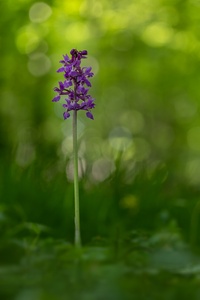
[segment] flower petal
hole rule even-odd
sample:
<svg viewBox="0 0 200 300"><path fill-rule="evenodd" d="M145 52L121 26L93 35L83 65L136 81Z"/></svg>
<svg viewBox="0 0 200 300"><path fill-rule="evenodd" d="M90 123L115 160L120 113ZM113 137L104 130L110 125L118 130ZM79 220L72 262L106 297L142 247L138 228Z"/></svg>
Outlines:
<svg viewBox="0 0 200 300"><path fill-rule="evenodd" d="M64 119L66 119L70 117L70 116L69 112L65 111L63 114Z"/></svg>
<svg viewBox="0 0 200 300"><path fill-rule="evenodd" d="M60 99L60 95L55 96L52 100L52 102L58 102Z"/></svg>
<svg viewBox="0 0 200 300"><path fill-rule="evenodd" d="M94 118L91 112L89 110L86 114L87 117L93 120Z"/></svg>
<svg viewBox="0 0 200 300"><path fill-rule="evenodd" d="M57 70L58 74L60 72L64 72L65 70L65 68L63 67L62 67Z"/></svg>

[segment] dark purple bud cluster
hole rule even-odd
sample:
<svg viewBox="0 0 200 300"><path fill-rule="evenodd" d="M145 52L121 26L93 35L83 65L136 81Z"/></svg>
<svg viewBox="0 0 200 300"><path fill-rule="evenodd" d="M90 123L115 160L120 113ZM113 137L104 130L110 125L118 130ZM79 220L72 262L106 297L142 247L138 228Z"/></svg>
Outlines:
<svg viewBox="0 0 200 300"><path fill-rule="evenodd" d="M63 66L56 71L64 73L64 81L59 83L59 87L55 87L54 91L58 93L58 95L54 97L52 101L55 102L59 101L62 95L64 95L66 103L62 106L66 109L63 115L65 119L70 118L70 110L85 110L87 118L93 119L93 114L92 116L91 109L95 108L94 99L88 93L91 84L89 80L90 77L93 77L94 74L91 72L92 68L90 67L81 67L81 60L87 57L87 50L79 51L75 49L70 50L71 58L68 57L68 55L63 55L64 60L59 61Z"/></svg>

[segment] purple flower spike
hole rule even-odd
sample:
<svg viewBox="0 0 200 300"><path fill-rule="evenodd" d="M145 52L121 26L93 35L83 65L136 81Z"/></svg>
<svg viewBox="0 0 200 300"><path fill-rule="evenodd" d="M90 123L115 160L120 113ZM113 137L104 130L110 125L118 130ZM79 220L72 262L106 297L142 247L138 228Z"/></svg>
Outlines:
<svg viewBox="0 0 200 300"><path fill-rule="evenodd" d="M87 50L79 51L75 49L70 50L71 58L67 55L63 55L64 60L59 61L63 66L58 69L57 72L60 73L64 72L64 82L59 81L59 87L55 87L54 91L58 93L58 95L54 97L52 101L55 102L59 101L62 95L65 95L66 104L63 104L63 106L66 110L63 115L65 120L70 117L69 111L74 110L83 110L87 111L86 116L91 119L95 119L90 111L95 107L94 100L88 93L91 84L88 78L92 77L95 75L91 72L92 68L90 67L81 67L81 60L87 57Z"/></svg>

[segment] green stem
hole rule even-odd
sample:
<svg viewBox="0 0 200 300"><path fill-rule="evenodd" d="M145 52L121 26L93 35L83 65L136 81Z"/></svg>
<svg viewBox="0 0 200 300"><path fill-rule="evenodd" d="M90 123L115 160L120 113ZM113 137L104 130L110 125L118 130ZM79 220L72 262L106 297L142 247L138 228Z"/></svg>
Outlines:
<svg viewBox="0 0 200 300"><path fill-rule="evenodd" d="M77 112L78 111L74 110L73 119L73 143L74 161L74 195L75 213L75 245L78 247L82 246L81 245L80 225L80 221L79 202L79 188L78 169L78 155L77 136Z"/></svg>

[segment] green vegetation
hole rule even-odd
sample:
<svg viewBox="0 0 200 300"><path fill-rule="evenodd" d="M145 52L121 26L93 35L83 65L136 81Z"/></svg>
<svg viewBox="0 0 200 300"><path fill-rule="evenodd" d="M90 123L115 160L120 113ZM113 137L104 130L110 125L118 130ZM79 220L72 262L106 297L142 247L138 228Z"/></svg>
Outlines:
<svg viewBox="0 0 200 300"><path fill-rule="evenodd" d="M41 2L30 0L0 1L0 100L0 300L60 300L64 299L97 300L151 300L200 299L200 237L199 233L200 201L200 91L199 87L200 71L200 37L199 33L200 5L198 0L140 0L130 1L82 0L64 1L52 0ZM91 95L95 97L94 121L87 119L84 112L78 112L78 123L80 179L80 208L82 243L82 249L74 248L74 229L72 127L71 120L63 120L62 106L50 102L55 95L53 89L60 77L56 73L61 55L68 53L73 48L88 50L87 65L91 65L95 75L92 79Z"/></svg>

